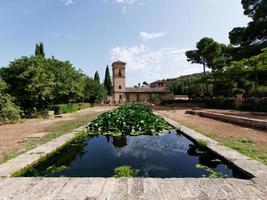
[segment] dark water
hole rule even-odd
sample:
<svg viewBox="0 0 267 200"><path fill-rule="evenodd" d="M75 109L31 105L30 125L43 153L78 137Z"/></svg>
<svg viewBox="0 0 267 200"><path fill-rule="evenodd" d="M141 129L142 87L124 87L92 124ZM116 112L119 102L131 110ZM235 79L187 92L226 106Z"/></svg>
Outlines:
<svg viewBox="0 0 267 200"><path fill-rule="evenodd" d="M126 165L139 170L138 176L147 177L159 177L163 178L176 177L208 177L212 174L216 174L225 177L230 177L245 178L236 169L232 169L209 152L202 151L198 150L192 142L183 136L174 131L169 134L160 136L126 136L116 137L98 136L90 138L82 143L69 145L64 148L43 162L32 168L21 176L40 176L57 177L61 176L72 177L112 177L114 174L114 168Z"/></svg>

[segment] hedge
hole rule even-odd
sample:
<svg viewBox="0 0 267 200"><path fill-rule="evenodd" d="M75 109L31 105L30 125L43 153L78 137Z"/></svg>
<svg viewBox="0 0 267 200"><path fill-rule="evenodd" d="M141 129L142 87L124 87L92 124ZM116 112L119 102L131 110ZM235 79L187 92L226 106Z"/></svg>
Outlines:
<svg viewBox="0 0 267 200"><path fill-rule="evenodd" d="M267 112L267 98L256 99L254 98L248 98L250 99L245 99L240 109L246 111L250 111L263 112Z"/></svg>
<svg viewBox="0 0 267 200"><path fill-rule="evenodd" d="M205 105L209 108L226 109L234 109L235 107L235 99L233 98L217 98L215 99L207 99L205 103L207 104Z"/></svg>
<svg viewBox="0 0 267 200"><path fill-rule="evenodd" d="M213 99L211 98L209 99L203 99L183 100L166 100L162 101L162 105L177 105L185 103L191 103L200 104L204 104L207 108L224 109L235 109L235 98L217 98ZM240 110L247 111L263 112L267 112L267 99L266 97L264 98L249 98L245 99L241 107L240 106Z"/></svg>
<svg viewBox="0 0 267 200"><path fill-rule="evenodd" d="M72 104L59 104L54 106L54 111L56 115L61 114L69 113L84 109L89 108L91 105L88 103L74 103Z"/></svg>

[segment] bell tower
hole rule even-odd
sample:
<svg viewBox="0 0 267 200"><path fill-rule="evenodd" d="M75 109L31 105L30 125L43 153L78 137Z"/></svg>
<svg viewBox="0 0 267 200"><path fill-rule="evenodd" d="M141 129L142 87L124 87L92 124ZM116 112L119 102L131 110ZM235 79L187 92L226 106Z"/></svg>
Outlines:
<svg viewBox="0 0 267 200"><path fill-rule="evenodd" d="M113 102L114 104L118 104L122 103L126 101L126 97L125 92L126 91L125 84L125 73L126 63L125 63L121 61L115 61L117 62L113 62L112 66L113 76Z"/></svg>

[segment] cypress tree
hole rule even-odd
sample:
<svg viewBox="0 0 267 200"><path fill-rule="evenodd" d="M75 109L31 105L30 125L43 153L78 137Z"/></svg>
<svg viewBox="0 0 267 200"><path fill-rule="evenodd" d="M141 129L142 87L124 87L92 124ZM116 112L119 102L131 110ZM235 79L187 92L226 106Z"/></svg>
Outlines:
<svg viewBox="0 0 267 200"><path fill-rule="evenodd" d="M35 47L35 56L39 56L40 54L40 48L38 42Z"/></svg>
<svg viewBox="0 0 267 200"><path fill-rule="evenodd" d="M35 56L40 56L45 57L44 46L42 42L38 43L37 42L35 49Z"/></svg>
<svg viewBox="0 0 267 200"><path fill-rule="evenodd" d="M109 70L109 66L107 65L105 73L104 86L108 93L108 95L111 95L112 88L112 84Z"/></svg>
<svg viewBox="0 0 267 200"><path fill-rule="evenodd" d="M98 71L96 71L94 77L94 81L98 83L99 85L100 83L100 79Z"/></svg>
<svg viewBox="0 0 267 200"><path fill-rule="evenodd" d="M45 57L44 46L42 42L40 44L39 42L40 55L40 56Z"/></svg>

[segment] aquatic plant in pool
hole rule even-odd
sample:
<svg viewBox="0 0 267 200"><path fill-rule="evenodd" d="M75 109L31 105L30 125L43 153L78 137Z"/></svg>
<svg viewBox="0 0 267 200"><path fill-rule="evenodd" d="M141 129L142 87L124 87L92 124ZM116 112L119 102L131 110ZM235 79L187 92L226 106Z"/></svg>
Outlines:
<svg viewBox="0 0 267 200"><path fill-rule="evenodd" d="M88 129L92 134L119 135L123 134L130 135L138 135L142 134L149 135L157 134L160 132L168 132L171 128L167 122L161 117L155 115L150 108L140 104L125 104L114 110L102 114L90 123Z"/></svg>

